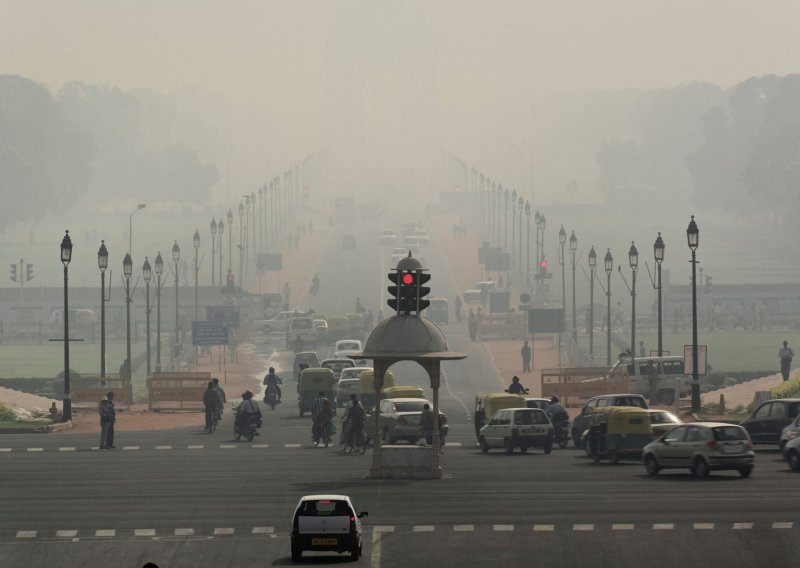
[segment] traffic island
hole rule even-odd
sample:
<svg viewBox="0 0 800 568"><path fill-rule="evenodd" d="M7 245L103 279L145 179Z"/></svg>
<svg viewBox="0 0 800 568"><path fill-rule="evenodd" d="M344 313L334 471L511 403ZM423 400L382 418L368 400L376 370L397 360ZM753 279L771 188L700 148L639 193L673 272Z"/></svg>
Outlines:
<svg viewBox="0 0 800 568"><path fill-rule="evenodd" d="M371 477L383 479L442 479L442 469L439 463L438 456L430 446L420 446L412 445L404 446L400 445L396 446L382 446L380 469L373 470Z"/></svg>

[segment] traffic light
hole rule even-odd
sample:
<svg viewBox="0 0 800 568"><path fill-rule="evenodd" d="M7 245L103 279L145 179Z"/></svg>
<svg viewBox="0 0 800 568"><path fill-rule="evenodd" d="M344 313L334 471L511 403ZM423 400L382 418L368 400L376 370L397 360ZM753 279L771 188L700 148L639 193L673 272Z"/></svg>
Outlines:
<svg viewBox="0 0 800 568"><path fill-rule="evenodd" d="M308 187L304 187L303 192L303 198L305 199L309 198L310 194L310 191Z"/></svg>
<svg viewBox="0 0 800 568"><path fill-rule="evenodd" d="M395 271L388 275L390 280L394 285L388 287L388 291L393 297L388 300L388 305L397 312L408 313L416 309L416 283L417 279L412 271Z"/></svg>
<svg viewBox="0 0 800 568"><path fill-rule="evenodd" d="M430 305L430 301L424 298L430 293L430 288L422 285L431 280L431 275L420 272L418 275L418 281L416 298L418 305L417 311L420 313Z"/></svg>
<svg viewBox="0 0 800 568"><path fill-rule="evenodd" d="M10 280L16 282L17 282L18 278L17 277L17 264L15 263L10 265Z"/></svg>
<svg viewBox="0 0 800 568"><path fill-rule="evenodd" d="M25 281L28 282L32 280L33 278L33 264L29 263L27 264L26 265L26 276Z"/></svg>
<svg viewBox="0 0 800 568"><path fill-rule="evenodd" d="M543 258L543 259L540 260L539 267L540 278L544 278L544 276L547 272L547 260Z"/></svg>

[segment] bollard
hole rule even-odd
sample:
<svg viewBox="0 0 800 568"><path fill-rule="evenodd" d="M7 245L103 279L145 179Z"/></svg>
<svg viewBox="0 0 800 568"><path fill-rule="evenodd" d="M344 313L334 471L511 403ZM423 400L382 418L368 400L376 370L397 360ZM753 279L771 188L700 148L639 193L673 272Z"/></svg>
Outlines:
<svg viewBox="0 0 800 568"><path fill-rule="evenodd" d="M726 413L725 400L724 394L720 394L719 409L720 407L720 414L724 414Z"/></svg>

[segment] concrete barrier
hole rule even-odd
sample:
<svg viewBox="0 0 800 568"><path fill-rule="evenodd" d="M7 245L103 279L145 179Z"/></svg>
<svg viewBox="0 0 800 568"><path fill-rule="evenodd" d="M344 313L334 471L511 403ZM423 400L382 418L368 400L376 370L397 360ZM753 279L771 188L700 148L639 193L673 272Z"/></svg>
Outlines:
<svg viewBox="0 0 800 568"><path fill-rule="evenodd" d="M381 466L380 477L386 479L440 479L442 475L441 467L434 468L434 455L432 447L428 446L404 445L381 446Z"/></svg>

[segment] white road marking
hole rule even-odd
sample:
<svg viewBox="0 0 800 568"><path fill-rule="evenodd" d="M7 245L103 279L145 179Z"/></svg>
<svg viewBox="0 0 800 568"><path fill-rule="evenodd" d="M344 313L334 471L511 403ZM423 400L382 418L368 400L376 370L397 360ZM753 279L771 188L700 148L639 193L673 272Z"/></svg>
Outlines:
<svg viewBox="0 0 800 568"><path fill-rule="evenodd" d="M116 535L116 531L112 529L110 530L96 530L95 532L95 536L98 537L113 537Z"/></svg>
<svg viewBox="0 0 800 568"><path fill-rule="evenodd" d="M136 451L134 450L139 450L142 448L139 446L123 446L122 451L129 450Z"/></svg>
<svg viewBox="0 0 800 568"><path fill-rule="evenodd" d="M91 449L89 450L94 451L98 451L100 450L99 446L93 446L89 448Z"/></svg>
<svg viewBox="0 0 800 568"><path fill-rule="evenodd" d="M253 444L252 447L255 448L269 448L269 444Z"/></svg>
<svg viewBox="0 0 800 568"><path fill-rule="evenodd" d="M413 532L433 532L434 530L434 526L432 525L415 525L413 528Z"/></svg>
<svg viewBox="0 0 800 568"><path fill-rule="evenodd" d="M173 448L173 446L169 445L157 445L156 447L155 445L155 450L172 450Z"/></svg>
<svg viewBox="0 0 800 568"><path fill-rule="evenodd" d="M469 532L474 531L474 525L454 525L453 530L459 532Z"/></svg>
<svg viewBox="0 0 800 568"><path fill-rule="evenodd" d="M188 444L187 449L204 449L204 445L189 445Z"/></svg>
<svg viewBox="0 0 800 568"><path fill-rule="evenodd" d="M31 447L26 449L27 452L43 452L44 450L44 448L38 447Z"/></svg>
<svg viewBox="0 0 800 568"><path fill-rule="evenodd" d="M554 525L550 524L534 524L533 527L533 531L538 532L550 532L554 531Z"/></svg>
<svg viewBox="0 0 800 568"><path fill-rule="evenodd" d="M178 528L174 529L174 535L177 536L193 536L195 533L194 529L190 528Z"/></svg>
<svg viewBox="0 0 800 568"><path fill-rule="evenodd" d="M693 529L698 530L709 530L714 529L714 523L694 523L693 525Z"/></svg>
<svg viewBox="0 0 800 568"><path fill-rule="evenodd" d="M395 531L395 526L385 526L378 525L373 528L373 532L392 533Z"/></svg>
<svg viewBox="0 0 800 568"><path fill-rule="evenodd" d="M656 530L673 530L674 528L674 524L672 523L657 523L653 525L653 529Z"/></svg>
<svg viewBox="0 0 800 568"><path fill-rule="evenodd" d="M155 537L157 532L153 529L135 529L133 534L137 537Z"/></svg>
<svg viewBox="0 0 800 568"><path fill-rule="evenodd" d="M303 446L300 444L284 444L284 447L287 448L300 448Z"/></svg>
<svg viewBox="0 0 800 568"><path fill-rule="evenodd" d="M272 534L274 531L274 527L253 527L251 533L252 534Z"/></svg>
<svg viewBox="0 0 800 568"><path fill-rule="evenodd" d="M16 536L16 538L35 538L37 535L37 531L17 531Z"/></svg>
<svg viewBox="0 0 800 568"><path fill-rule="evenodd" d="M590 531L594 530L594 525L592 524L574 524L573 527L573 531Z"/></svg>
<svg viewBox="0 0 800 568"><path fill-rule="evenodd" d="M754 525L754 523L734 523L733 525L733 529L737 530L741 530L752 529Z"/></svg>
<svg viewBox="0 0 800 568"><path fill-rule="evenodd" d="M789 529L793 528L793 522L775 522L771 525L773 529Z"/></svg>
<svg viewBox="0 0 800 568"><path fill-rule="evenodd" d="M370 564L371 568L380 568L381 550L381 538L384 531L378 531L376 526L376 530L373 531L372 540L372 548L370 558Z"/></svg>
<svg viewBox="0 0 800 568"><path fill-rule="evenodd" d="M633 530L634 528L634 524L612 524L612 530Z"/></svg>
<svg viewBox="0 0 800 568"><path fill-rule="evenodd" d="M214 531L214 535L233 535L234 533L234 528L215 528Z"/></svg>
<svg viewBox="0 0 800 568"><path fill-rule="evenodd" d="M12 450L12 448L0 448L0 452L11 452Z"/></svg>
<svg viewBox="0 0 800 568"><path fill-rule="evenodd" d="M513 531L514 529L514 525L501 525L495 524L497 525L493 525L493 530L496 531Z"/></svg>
<svg viewBox="0 0 800 568"><path fill-rule="evenodd" d="M76 530L57 530L56 533L56 537L63 538L73 538L77 536L78 531Z"/></svg>
<svg viewBox="0 0 800 568"><path fill-rule="evenodd" d="M76 447L60 447L59 446L58 451L64 452L71 451L76 451Z"/></svg>
<svg viewBox="0 0 800 568"><path fill-rule="evenodd" d="M463 443L459 442L446 442L445 445L445 447L461 447Z"/></svg>
<svg viewBox="0 0 800 568"><path fill-rule="evenodd" d="M234 444L221 444L219 447L219 449L234 449L238 446Z"/></svg>

